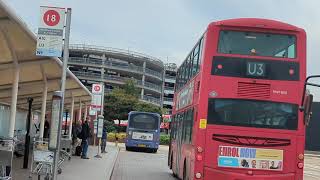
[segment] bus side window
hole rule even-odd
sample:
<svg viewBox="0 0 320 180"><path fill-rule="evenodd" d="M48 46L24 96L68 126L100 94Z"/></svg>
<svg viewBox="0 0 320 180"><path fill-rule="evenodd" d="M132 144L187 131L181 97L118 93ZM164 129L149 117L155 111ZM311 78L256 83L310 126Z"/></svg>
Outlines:
<svg viewBox="0 0 320 180"><path fill-rule="evenodd" d="M189 143L192 144L192 139L193 129L194 115L194 109L191 109L190 116L190 130Z"/></svg>
<svg viewBox="0 0 320 180"><path fill-rule="evenodd" d="M179 131L179 137L178 137L180 142L182 142L183 138L183 134L184 130L183 132L183 127L184 113L182 113L180 114L179 125L179 129L178 127Z"/></svg>
<svg viewBox="0 0 320 180"><path fill-rule="evenodd" d="M187 112L186 125L186 139L185 140L187 144L190 144L190 132L191 118L191 110L190 108Z"/></svg>
<svg viewBox="0 0 320 180"><path fill-rule="evenodd" d="M179 128L180 124L180 115L179 113L176 117L175 126L175 139L177 140L180 127Z"/></svg>
<svg viewBox="0 0 320 180"><path fill-rule="evenodd" d="M175 128L176 124L176 119L175 121L176 117L174 114L172 121L171 130L171 135L172 139L175 139L176 127Z"/></svg>
<svg viewBox="0 0 320 180"><path fill-rule="evenodd" d="M182 142L185 142L186 132L186 123L187 111L185 111L184 113L183 111L182 125Z"/></svg>

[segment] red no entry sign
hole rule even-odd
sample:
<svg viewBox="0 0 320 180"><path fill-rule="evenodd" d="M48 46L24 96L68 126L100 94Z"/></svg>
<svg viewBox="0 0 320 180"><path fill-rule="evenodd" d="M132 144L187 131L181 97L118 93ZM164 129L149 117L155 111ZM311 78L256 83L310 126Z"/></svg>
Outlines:
<svg viewBox="0 0 320 180"><path fill-rule="evenodd" d="M100 86L95 86L94 89L95 91L99 92L100 90Z"/></svg>
<svg viewBox="0 0 320 180"><path fill-rule="evenodd" d="M51 10L46 11L43 16L43 20L46 25L51 26L56 26L60 21L60 16L58 12L54 10L51 9Z"/></svg>
<svg viewBox="0 0 320 180"><path fill-rule="evenodd" d="M100 84L92 84L92 93L95 94L101 94L102 92L102 85Z"/></svg>

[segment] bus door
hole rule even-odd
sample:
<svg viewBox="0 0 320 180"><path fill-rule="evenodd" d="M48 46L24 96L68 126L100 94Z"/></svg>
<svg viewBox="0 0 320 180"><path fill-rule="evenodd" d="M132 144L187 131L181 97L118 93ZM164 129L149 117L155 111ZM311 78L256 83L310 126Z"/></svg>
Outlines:
<svg viewBox="0 0 320 180"><path fill-rule="evenodd" d="M175 116L173 116L170 123L169 127L170 137L169 147L168 156L168 166L172 166L171 158L173 157L170 157L174 155L172 153L171 155L172 149L172 140L174 136L173 133L175 132L174 127L175 120Z"/></svg>
<svg viewBox="0 0 320 180"><path fill-rule="evenodd" d="M183 131L182 133L183 127L182 129L183 125L183 115L185 114L180 114L178 115L177 124L178 122L177 129L177 145L176 162L176 171L178 176L180 171L181 154L182 152L181 153L182 141L182 137Z"/></svg>

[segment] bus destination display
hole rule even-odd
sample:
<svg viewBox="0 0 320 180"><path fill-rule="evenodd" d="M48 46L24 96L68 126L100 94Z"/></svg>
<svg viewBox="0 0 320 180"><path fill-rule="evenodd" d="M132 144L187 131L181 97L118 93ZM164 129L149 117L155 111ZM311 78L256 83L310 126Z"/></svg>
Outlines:
<svg viewBox="0 0 320 180"><path fill-rule="evenodd" d="M265 63L257 62L247 62L247 75L249 76L264 77L266 74L266 67Z"/></svg>

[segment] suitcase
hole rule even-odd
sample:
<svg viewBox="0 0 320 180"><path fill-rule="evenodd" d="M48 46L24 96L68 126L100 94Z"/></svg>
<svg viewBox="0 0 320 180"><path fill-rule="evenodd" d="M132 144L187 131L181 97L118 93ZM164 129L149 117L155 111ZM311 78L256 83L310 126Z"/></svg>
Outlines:
<svg viewBox="0 0 320 180"><path fill-rule="evenodd" d="M75 152L76 157L77 156L81 156L82 151L82 147L81 146L77 146Z"/></svg>

